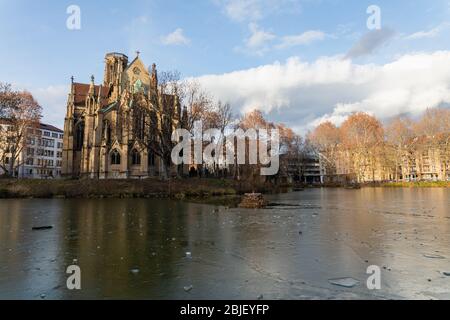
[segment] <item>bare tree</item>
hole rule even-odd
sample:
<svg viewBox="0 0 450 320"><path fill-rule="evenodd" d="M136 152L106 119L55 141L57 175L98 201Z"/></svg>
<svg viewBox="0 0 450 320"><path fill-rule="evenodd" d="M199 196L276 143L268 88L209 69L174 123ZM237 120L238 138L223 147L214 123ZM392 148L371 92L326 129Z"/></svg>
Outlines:
<svg viewBox="0 0 450 320"><path fill-rule="evenodd" d="M163 169L163 178L166 179L170 178L171 170L171 152L175 145L172 139L172 134L175 129L180 126L181 108L179 103L180 97L183 93L183 87L180 78L180 74L176 71L160 73L157 91L152 94L150 99L147 98L144 92L137 92L133 94L133 104L125 117L129 127L132 128L132 139L138 141L147 150L160 158Z"/></svg>
<svg viewBox="0 0 450 320"><path fill-rule="evenodd" d="M405 173L410 172L410 167L412 166L409 159L410 159L408 152L410 151L413 138L412 121L409 117L397 117L388 124L386 128L386 136L388 149L393 150L389 153L393 159L394 173L396 181L399 181L401 174Z"/></svg>
<svg viewBox="0 0 450 320"><path fill-rule="evenodd" d="M326 171L327 175L333 175L338 173L336 171L337 167L337 163L339 155L340 142L340 129L330 122L324 122L317 127L311 134L310 132L308 139L319 153L319 156L324 164Z"/></svg>
<svg viewBox="0 0 450 320"><path fill-rule="evenodd" d="M377 154L384 141L384 131L382 125L379 120L372 116L365 113L359 112L352 115L345 121L341 127L341 136L343 145L351 159L351 163L353 164L353 170L356 174L359 183L367 181L367 175L370 171L372 180L373 182L375 179L375 166Z"/></svg>
<svg viewBox="0 0 450 320"><path fill-rule="evenodd" d="M186 129L192 132L195 122L200 121L204 121L204 126L208 124L208 116L210 116L213 111L213 103L211 97L205 92L197 80L187 80L182 83L183 95L182 99L182 103L187 110L187 117L184 124Z"/></svg>
<svg viewBox="0 0 450 320"><path fill-rule="evenodd" d="M36 102L31 93L24 91L13 91L10 85L1 84L0 87L0 113L2 117L2 124L0 127L0 166L7 175L14 177L17 169L21 165L19 162L21 153L26 144L28 138L34 135L34 128L38 127L42 112L41 106Z"/></svg>
<svg viewBox="0 0 450 320"><path fill-rule="evenodd" d="M216 119L216 124L215 128L216 128L220 129L222 133L224 133L226 128L230 126L234 118L231 105L228 103L223 103L219 100L216 104L214 108L214 112L215 112L217 116Z"/></svg>

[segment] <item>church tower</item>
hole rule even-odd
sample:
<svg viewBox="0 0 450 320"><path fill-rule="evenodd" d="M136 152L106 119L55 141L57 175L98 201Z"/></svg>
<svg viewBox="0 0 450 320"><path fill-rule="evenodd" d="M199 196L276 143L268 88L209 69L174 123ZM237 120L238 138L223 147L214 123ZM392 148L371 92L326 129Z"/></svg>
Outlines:
<svg viewBox="0 0 450 320"><path fill-rule="evenodd" d="M126 55L118 53L108 53L105 58L104 86L109 89L109 95L110 101L114 101L118 99L120 93L120 89L122 82L122 76L124 72L128 65L128 58Z"/></svg>

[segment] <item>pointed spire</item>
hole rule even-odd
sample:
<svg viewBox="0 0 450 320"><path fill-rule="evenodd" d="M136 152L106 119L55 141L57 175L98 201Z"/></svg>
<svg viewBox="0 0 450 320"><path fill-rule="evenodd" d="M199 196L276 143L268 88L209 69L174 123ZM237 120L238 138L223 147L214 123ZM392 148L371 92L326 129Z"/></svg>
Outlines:
<svg viewBox="0 0 450 320"><path fill-rule="evenodd" d="M99 89L97 101L100 105L101 100L101 96L103 87L101 84L99 87Z"/></svg>
<svg viewBox="0 0 450 320"><path fill-rule="evenodd" d="M155 90L158 86L158 78L156 64L154 63L152 64L151 81L151 85Z"/></svg>
<svg viewBox="0 0 450 320"><path fill-rule="evenodd" d="M93 74L91 77L91 82L89 90L89 95L93 96L95 93L95 78Z"/></svg>
<svg viewBox="0 0 450 320"><path fill-rule="evenodd" d="M72 77L71 75L71 94L74 94L75 93L75 89L74 80L75 80L73 75Z"/></svg>

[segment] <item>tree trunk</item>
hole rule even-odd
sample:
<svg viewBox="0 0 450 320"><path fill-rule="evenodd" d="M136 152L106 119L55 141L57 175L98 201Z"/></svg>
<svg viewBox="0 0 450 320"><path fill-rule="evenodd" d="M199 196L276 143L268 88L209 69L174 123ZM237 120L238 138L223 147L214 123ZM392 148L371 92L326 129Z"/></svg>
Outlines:
<svg viewBox="0 0 450 320"><path fill-rule="evenodd" d="M8 175L13 178L15 177L15 165L16 157L13 155L12 155L9 161L9 164Z"/></svg>

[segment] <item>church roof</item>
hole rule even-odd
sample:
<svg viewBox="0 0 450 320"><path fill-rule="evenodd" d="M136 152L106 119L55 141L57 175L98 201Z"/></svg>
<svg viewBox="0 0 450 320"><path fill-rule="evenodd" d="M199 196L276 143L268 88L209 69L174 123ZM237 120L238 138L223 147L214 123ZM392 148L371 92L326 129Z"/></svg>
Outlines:
<svg viewBox="0 0 450 320"><path fill-rule="evenodd" d="M118 101L116 101L114 102L104 106L102 110L101 111L101 112L106 113L113 109L114 108L118 105Z"/></svg>
<svg viewBox="0 0 450 320"><path fill-rule="evenodd" d="M74 83L74 90L75 96L74 98L76 106L78 104L84 104L89 93L90 85L91 84ZM94 86L95 97L98 97L99 91L101 94L101 99L103 100L108 98L109 90L107 87L101 86L96 86L98 85Z"/></svg>

